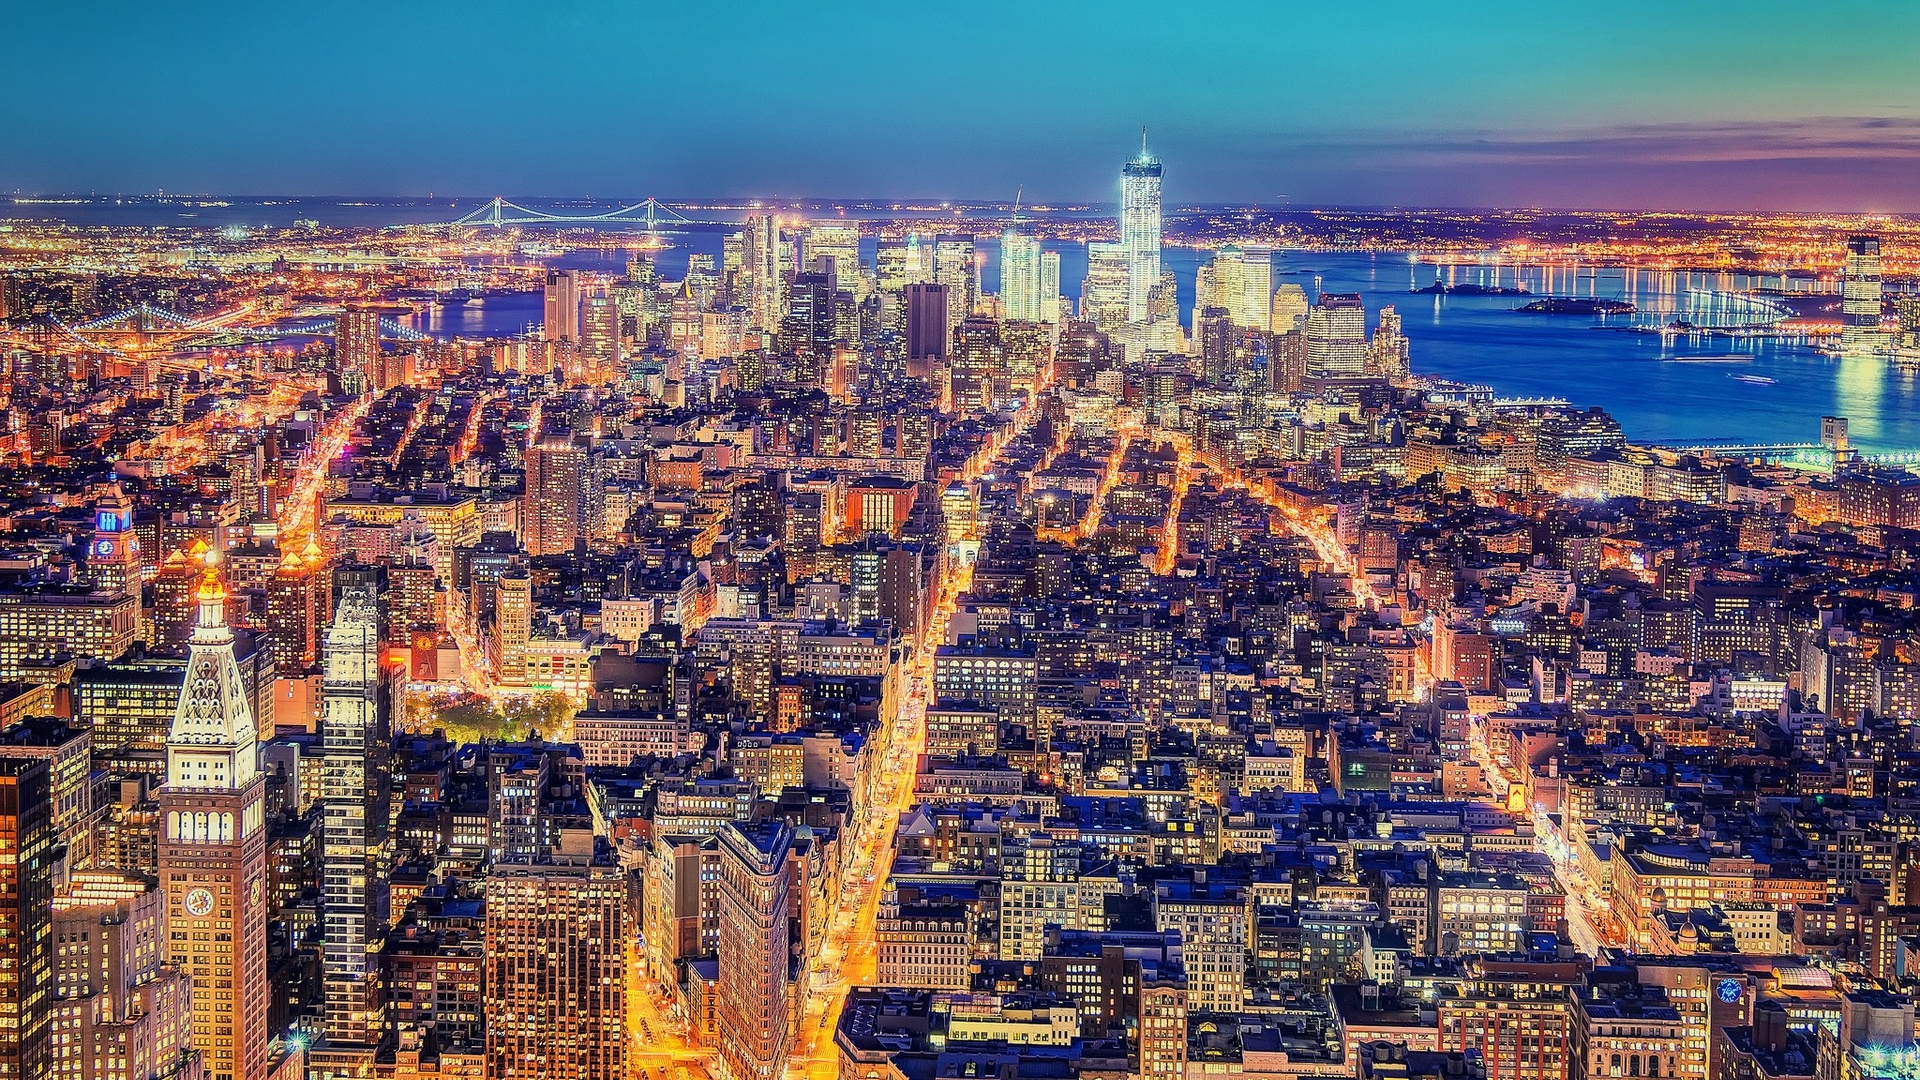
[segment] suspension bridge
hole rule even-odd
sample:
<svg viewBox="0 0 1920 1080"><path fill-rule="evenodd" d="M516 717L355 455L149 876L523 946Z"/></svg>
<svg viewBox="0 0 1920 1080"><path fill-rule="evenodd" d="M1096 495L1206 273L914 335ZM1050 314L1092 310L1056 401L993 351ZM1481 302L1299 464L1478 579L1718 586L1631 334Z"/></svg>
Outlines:
<svg viewBox="0 0 1920 1080"><path fill-rule="evenodd" d="M53 317L0 337L0 346L10 345L36 352L51 352L78 347L87 351L131 360L140 358L187 367L200 366L178 356L188 351L241 346L294 337L332 337L336 333L334 313L310 310L287 318L261 321L250 304L198 319L151 304L144 303L75 324ZM406 343L430 340L429 336L386 315L378 318L381 338Z"/></svg>
<svg viewBox="0 0 1920 1080"><path fill-rule="evenodd" d="M652 196L641 202L598 213L576 214L560 214L527 208L500 197L496 197L488 203L456 219L451 224L497 227L522 225L571 224L589 225L602 222L631 222L644 224L646 231L655 232L663 225L700 224Z"/></svg>

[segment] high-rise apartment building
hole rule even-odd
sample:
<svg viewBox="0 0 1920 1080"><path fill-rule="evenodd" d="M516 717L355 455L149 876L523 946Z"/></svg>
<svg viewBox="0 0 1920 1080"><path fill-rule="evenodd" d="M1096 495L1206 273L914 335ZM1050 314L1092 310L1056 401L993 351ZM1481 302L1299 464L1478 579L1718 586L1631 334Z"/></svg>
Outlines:
<svg viewBox="0 0 1920 1080"><path fill-rule="evenodd" d="M352 375L358 382L357 388L361 393L375 390L383 374L379 325L380 311L373 305L349 304L335 318L335 353L338 367L343 376Z"/></svg>
<svg viewBox="0 0 1920 1080"><path fill-rule="evenodd" d="M549 434L528 449L525 461L524 499L522 506L523 539L529 555L571 554L581 533L587 453L569 434Z"/></svg>
<svg viewBox="0 0 1920 1080"><path fill-rule="evenodd" d="M51 1015L55 994L54 945L50 913L53 896L55 831L53 825L51 763L41 758L0 758L0 850L6 857L0 860L0 1080L37 1080L50 1075L52 1062Z"/></svg>
<svg viewBox="0 0 1920 1080"><path fill-rule="evenodd" d="M775 1080L784 1070L788 1050L790 933L789 854L793 839L792 829L782 821L732 822L719 832L720 876L718 1022L721 1074L729 1080Z"/></svg>
<svg viewBox="0 0 1920 1080"><path fill-rule="evenodd" d="M489 1080L547 1080L562 1077L584 1080L615 1080L626 1076L628 1047L625 962L629 937L625 874L598 839L585 833L563 838L555 852L538 858L505 860L490 868L485 885L484 1018Z"/></svg>
<svg viewBox="0 0 1920 1080"><path fill-rule="evenodd" d="M1123 167L1120 227L1120 242L1126 253L1128 273L1127 278L1128 322L1142 322L1148 320L1150 295L1161 279L1162 190L1163 165L1148 152L1143 128L1141 153Z"/></svg>
<svg viewBox="0 0 1920 1080"><path fill-rule="evenodd" d="M323 620L325 562L310 536L302 551L287 553L275 571L267 591L266 616L270 644L277 670L289 674L311 668L318 660L319 628Z"/></svg>
<svg viewBox="0 0 1920 1080"><path fill-rule="evenodd" d="M565 269L549 269L545 279L542 337L549 342L567 341L576 343L580 338L580 295L578 278L574 271Z"/></svg>
<svg viewBox="0 0 1920 1080"><path fill-rule="evenodd" d="M226 592L209 566L199 588L199 622L191 641L185 681L166 744L167 775L159 796L162 827L158 859L160 880L167 894L170 962L191 976L194 1047L204 1056L209 1080L262 1080L267 1067L267 938L265 776L259 771L254 714L235 655L234 637L225 620Z"/></svg>
<svg viewBox="0 0 1920 1080"><path fill-rule="evenodd" d="M391 743L390 704L381 668L379 603L370 591L350 587L339 602L325 644L321 718L322 880L323 971L325 987L325 1031L330 1042L377 1043L383 1030L378 973L371 964L388 919L387 892L392 860L389 823L391 800L387 757Z"/></svg>

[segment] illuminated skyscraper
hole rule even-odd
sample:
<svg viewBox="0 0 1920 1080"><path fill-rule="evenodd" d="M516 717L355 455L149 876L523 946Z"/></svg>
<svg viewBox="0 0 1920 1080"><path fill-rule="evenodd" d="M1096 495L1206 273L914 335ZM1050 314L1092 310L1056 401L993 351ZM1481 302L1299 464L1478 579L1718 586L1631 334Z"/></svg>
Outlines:
<svg viewBox="0 0 1920 1080"><path fill-rule="evenodd" d="M580 336L579 318L580 300L578 280L573 270L551 269L547 272L544 294L543 338L548 341L578 341Z"/></svg>
<svg viewBox="0 0 1920 1080"><path fill-rule="evenodd" d="M1366 374L1368 350L1363 302L1358 294L1323 294L1307 314L1305 334L1305 355L1306 373L1310 378L1329 379L1358 378Z"/></svg>
<svg viewBox="0 0 1920 1080"><path fill-rule="evenodd" d="M287 553L275 571L267 593L266 619L276 670L289 675L309 669L317 661L319 642L318 631L323 619L321 582L326 567L324 558L309 535L303 551Z"/></svg>
<svg viewBox="0 0 1920 1080"><path fill-rule="evenodd" d="M199 1059L191 1047L190 981L184 973L163 964L168 933L165 893L144 874L76 872L67 889L52 902L58 996L53 1012L54 1046L52 1080L144 1080L198 1076Z"/></svg>
<svg viewBox="0 0 1920 1080"><path fill-rule="evenodd" d="M199 588L199 622L192 639L184 683L166 745L167 777L159 795L162 824L158 858L159 876L167 894L170 962L192 976L193 1045L204 1057L210 1080L261 1080L267 1066L267 950L265 778L259 771L254 715L235 656L234 637L225 620L226 592L210 565Z"/></svg>
<svg viewBox="0 0 1920 1080"><path fill-rule="evenodd" d="M1081 287L1080 317L1105 333L1123 328L1128 321L1129 299L1129 266L1126 246L1122 243L1094 242L1087 243L1088 267Z"/></svg>
<svg viewBox="0 0 1920 1080"><path fill-rule="evenodd" d="M789 1013L789 850L793 840L791 827L776 821L730 823L719 832L720 874L718 1021L721 1074L727 1080L774 1080L783 1073L788 1050Z"/></svg>
<svg viewBox="0 0 1920 1080"><path fill-rule="evenodd" d="M593 382L601 382L620 360L620 330L621 314L614 301L604 289L597 289L583 301L580 324L580 353Z"/></svg>
<svg viewBox="0 0 1920 1080"><path fill-rule="evenodd" d="M1879 237L1859 235L1849 238L1842 277L1842 297L1844 321L1842 332L1842 348L1849 353L1871 352L1883 348L1887 342L1880 328L1883 302L1880 242Z"/></svg>
<svg viewBox="0 0 1920 1080"><path fill-rule="evenodd" d="M1162 164L1148 152L1143 127L1141 152L1137 158L1127 163L1123 170L1120 227L1120 241L1126 252L1128 271L1128 322L1142 322L1149 318L1149 297L1161 274L1162 192Z"/></svg>
<svg viewBox="0 0 1920 1080"><path fill-rule="evenodd" d="M625 961L628 944L626 874L611 858L611 849L583 829L578 835L563 834L558 849L537 859L509 858L490 867L485 885L484 1015L489 1077L501 1080L617 1080L627 1075L626 987Z"/></svg>
<svg viewBox="0 0 1920 1080"><path fill-rule="evenodd" d="M789 381L811 388L824 388L824 377L839 337L836 314L837 294L833 278L823 271L807 271L796 275L788 290L788 308L782 320L779 344L781 351L790 358Z"/></svg>
<svg viewBox="0 0 1920 1080"><path fill-rule="evenodd" d="M527 645L530 638L533 612L531 577L525 569L516 567L503 572L498 580L496 595L494 633L494 654L498 663L501 682L508 685L524 685L526 680L525 659Z"/></svg>
<svg viewBox="0 0 1920 1080"><path fill-rule="evenodd" d="M55 995L54 946L50 916L53 893L55 835L52 818L53 795L50 762L40 758L0 757L0 849L7 856L0 860L0 1078L7 1080L38 1080L51 1074L52 1048L49 1025Z"/></svg>
<svg viewBox="0 0 1920 1080"><path fill-rule="evenodd" d="M1195 312L1214 306L1225 311L1232 324L1241 328L1265 331L1272 327L1273 264L1272 249L1262 246L1235 246L1222 249L1208 266L1202 267L1196 278ZM1282 333L1287 328L1274 328Z"/></svg>
<svg viewBox="0 0 1920 1080"><path fill-rule="evenodd" d="M355 586L342 595L326 639L322 693L322 898L325 994L325 1031L330 1042L375 1043L382 1034L378 972L372 969L369 945L383 936L388 916L387 887L392 862L388 823L391 801L387 760L390 744L390 705L381 672L379 610L372 592Z"/></svg>
<svg viewBox="0 0 1920 1080"><path fill-rule="evenodd" d="M934 265L935 280L947 288L949 334L972 312L979 299L974 245L969 237L941 237L935 246Z"/></svg>
<svg viewBox="0 0 1920 1080"><path fill-rule="evenodd" d="M786 268L781 257L781 240L778 219L772 215L757 215L749 219L746 235L744 271L750 280L750 298L755 327L770 332L776 331L786 310L785 298Z"/></svg>
<svg viewBox="0 0 1920 1080"><path fill-rule="evenodd" d="M1270 309L1270 331L1276 334L1285 334L1295 329L1296 321L1305 318L1311 306L1302 287L1297 284L1287 283L1279 286L1273 294Z"/></svg>
<svg viewBox="0 0 1920 1080"><path fill-rule="evenodd" d="M1000 297L1003 317L1007 320L1052 323L1057 323L1059 318L1059 258L1057 253L1042 251L1039 240L1009 230L1002 239L1000 263Z"/></svg>
<svg viewBox="0 0 1920 1080"><path fill-rule="evenodd" d="M362 393L374 389L383 372L379 325L380 312L376 307L350 303L335 318L335 349L338 369L343 379L355 380L355 388Z"/></svg>
<svg viewBox="0 0 1920 1080"><path fill-rule="evenodd" d="M831 265L836 289L857 296L862 292L859 251L860 234L856 225L841 222L809 224L803 242L802 251L807 269L822 270ZM818 263L822 258L831 260L830 264Z"/></svg>
<svg viewBox="0 0 1920 1080"><path fill-rule="evenodd" d="M529 449L525 461L524 500L522 508L522 530L528 554L535 556L571 553L580 535L587 453L569 435L547 435Z"/></svg>
<svg viewBox="0 0 1920 1080"><path fill-rule="evenodd" d="M1006 361L999 326L992 319L975 317L964 320L956 332L950 364L950 399L954 409L992 408L994 402L994 385L996 376L1005 377Z"/></svg>

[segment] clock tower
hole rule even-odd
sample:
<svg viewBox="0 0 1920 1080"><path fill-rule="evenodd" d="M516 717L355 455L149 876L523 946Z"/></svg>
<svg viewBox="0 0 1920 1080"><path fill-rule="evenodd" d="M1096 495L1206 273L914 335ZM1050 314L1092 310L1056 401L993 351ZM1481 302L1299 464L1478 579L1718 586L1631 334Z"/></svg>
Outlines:
<svg viewBox="0 0 1920 1080"><path fill-rule="evenodd" d="M259 769L255 722L234 651L234 637L225 620L226 592L209 557L198 588L198 623L192 635L185 679L166 745L166 780L159 793L162 825L158 864L168 907L168 960L192 977L193 1046L205 1059L208 1080L262 1080L268 1057L266 953L267 949L265 779Z"/></svg>
<svg viewBox="0 0 1920 1080"><path fill-rule="evenodd" d="M117 595L138 594L142 580L140 552L132 521L132 505L116 483L95 507L95 530L87 552L87 563L97 590Z"/></svg>

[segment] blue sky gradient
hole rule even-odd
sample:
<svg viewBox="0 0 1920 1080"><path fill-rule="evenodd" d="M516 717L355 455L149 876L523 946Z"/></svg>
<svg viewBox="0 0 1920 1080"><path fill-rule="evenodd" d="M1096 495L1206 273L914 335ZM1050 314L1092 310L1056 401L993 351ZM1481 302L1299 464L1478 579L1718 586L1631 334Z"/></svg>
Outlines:
<svg viewBox="0 0 1920 1080"><path fill-rule="evenodd" d="M1167 166L1170 201L1404 205L1920 210L1920 3L1899 0L1553 3L1040 2L502 3L491 0L290 4L102 0L89 5L20 4L3 16L13 41L8 106L0 111L0 188L38 192L187 190L259 194L410 194L922 196L977 198L1112 199L1115 173L1145 123Z"/></svg>

